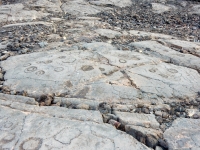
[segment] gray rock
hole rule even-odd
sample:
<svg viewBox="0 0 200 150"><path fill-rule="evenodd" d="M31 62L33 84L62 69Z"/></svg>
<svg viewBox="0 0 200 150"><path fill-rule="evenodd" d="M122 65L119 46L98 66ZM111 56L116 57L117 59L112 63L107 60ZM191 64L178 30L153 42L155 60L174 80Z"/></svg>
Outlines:
<svg viewBox="0 0 200 150"><path fill-rule="evenodd" d="M162 137L162 131L158 129L158 130L153 129L149 128L147 128L139 126L129 125L125 125L125 131L129 134L136 138L138 140L143 143L149 147L154 148L158 143L158 139Z"/></svg>
<svg viewBox="0 0 200 150"><path fill-rule="evenodd" d="M139 89L150 94L155 94L160 96L164 98L180 97L184 98L186 97L190 98L192 97L196 97L196 93L198 92L200 87L197 83L200 82L200 77L197 71L187 68L170 64L160 63L161 64L153 65L146 65L138 67L133 68L127 71L127 73L130 78ZM188 77L187 81L184 77ZM194 90L186 90L189 89L191 88ZM193 76L194 77L189 77L189 76ZM197 92L192 92L195 91Z"/></svg>
<svg viewBox="0 0 200 150"><path fill-rule="evenodd" d="M196 4L198 5L195 5L191 6L189 10L189 14L194 14L199 15L200 13L200 5Z"/></svg>
<svg viewBox="0 0 200 150"><path fill-rule="evenodd" d="M151 3L153 12L160 14L161 13L169 11L173 9L175 9L175 7L169 6L163 4L157 3Z"/></svg>
<svg viewBox="0 0 200 150"><path fill-rule="evenodd" d="M184 41L172 39L169 40L170 39L164 40L162 40L170 46L170 47L180 50L185 50L195 55L200 57L200 50L199 52L200 48L200 44L199 46L198 44L194 42Z"/></svg>
<svg viewBox="0 0 200 150"><path fill-rule="evenodd" d="M199 149L200 145L199 138L200 140L200 131L199 124L200 126L200 121L199 119L195 119L179 118L174 121L171 127L164 132L164 138L167 142L169 147L169 150L182 149Z"/></svg>
<svg viewBox="0 0 200 150"><path fill-rule="evenodd" d="M79 109L69 109L61 107L55 106L44 106L28 105L23 103L6 101L2 100L0 100L0 105L5 106L7 106L13 109L22 111L26 112L43 114L49 116L53 117L69 119L73 120L86 121L90 121L99 123L103 123L102 117L99 111L95 111Z"/></svg>
<svg viewBox="0 0 200 150"><path fill-rule="evenodd" d="M54 24L47 22L39 21L37 22L29 22L21 23L9 24L2 27L5 28L19 26L24 26L31 25L29 26L34 25L43 25L49 27L53 25Z"/></svg>
<svg viewBox="0 0 200 150"><path fill-rule="evenodd" d="M104 150L105 149L115 149L116 146L119 149L124 149L131 150L133 146L135 150L148 150L148 148L129 135L117 130L110 125L102 124L98 124L90 121L86 122L61 119L53 117L49 117L41 114L30 114L8 108L0 106L0 137L1 141L6 141L0 143L0 147L3 149L26 149L30 148L41 149L94 149L96 148Z"/></svg>
<svg viewBox="0 0 200 150"><path fill-rule="evenodd" d="M129 31L130 35L141 37L150 37L152 39L175 39L177 38L169 35L168 35L156 33L141 31L135 30L131 30Z"/></svg>
<svg viewBox="0 0 200 150"><path fill-rule="evenodd" d="M108 29L98 29L96 30L95 31L95 32L104 37L110 38L111 39L116 37L120 37L122 34L120 32Z"/></svg>
<svg viewBox="0 0 200 150"><path fill-rule="evenodd" d="M87 99L75 98L67 98L59 97L55 97L53 101L54 104L58 102L62 103L60 104L62 105L66 104L67 105L76 105L83 104L84 101L84 104L88 105L91 110L97 110L100 102L92 100Z"/></svg>
<svg viewBox="0 0 200 150"><path fill-rule="evenodd" d="M113 113L119 118L119 122L125 125L132 125L144 127L149 128L157 129L159 128L159 124L156 120L154 115L152 114L141 114L135 113L121 112L117 112L117 111Z"/></svg>
<svg viewBox="0 0 200 150"><path fill-rule="evenodd" d="M23 9L26 7L22 4L18 3L19 4L4 5L0 6L0 20L1 22L10 21L27 20L33 20L39 18L45 17L50 14L48 13L44 13L40 11L32 10L27 10Z"/></svg>
<svg viewBox="0 0 200 150"><path fill-rule="evenodd" d="M109 50L116 50L118 49L111 44L102 42L93 42L91 43L84 43L80 46L84 49L97 51L106 50L108 51Z"/></svg>
<svg viewBox="0 0 200 150"><path fill-rule="evenodd" d="M104 11L109 9L107 8L105 8L101 7L88 4L86 1L82 0L73 0L75 1L70 1L66 3L64 3L61 7L61 8L64 12L69 13L73 15L79 16L79 17L81 16L85 16L93 14L96 14L100 12L100 11Z"/></svg>
<svg viewBox="0 0 200 150"><path fill-rule="evenodd" d="M89 105L85 104L79 104L75 107L78 109L82 109L89 110L90 106L89 108Z"/></svg>
<svg viewBox="0 0 200 150"><path fill-rule="evenodd" d="M33 105L38 105L38 102L34 100L36 99L32 98L16 95L11 95L0 93L0 100L11 102L16 102L28 104Z"/></svg>
<svg viewBox="0 0 200 150"><path fill-rule="evenodd" d="M183 54L174 50L155 41L144 41L140 42L134 42L129 44L134 47L140 49L144 49L146 54L147 52L149 55L157 57L162 59L163 61L172 63L176 65L188 67L194 69L198 71L200 71L200 68L198 64L200 63L200 58L190 54Z"/></svg>

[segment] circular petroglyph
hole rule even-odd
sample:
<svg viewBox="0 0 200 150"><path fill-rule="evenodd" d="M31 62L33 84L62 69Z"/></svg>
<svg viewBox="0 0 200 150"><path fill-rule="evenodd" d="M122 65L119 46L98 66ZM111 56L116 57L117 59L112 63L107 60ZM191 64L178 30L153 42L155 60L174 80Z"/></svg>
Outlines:
<svg viewBox="0 0 200 150"><path fill-rule="evenodd" d="M52 63L52 60L48 60L43 63L47 64Z"/></svg>
<svg viewBox="0 0 200 150"><path fill-rule="evenodd" d="M88 65L85 65L80 68L84 71L89 71L95 69L93 67Z"/></svg>
<svg viewBox="0 0 200 150"><path fill-rule="evenodd" d="M126 63L128 61L120 59L119 62L122 63Z"/></svg>
<svg viewBox="0 0 200 150"><path fill-rule="evenodd" d="M174 69L168 69L169 72L174 73L178 73L178 71Z"/></svg>
<svg viewBox="0 0 200 150"><path fill-rule="evenodd" d="M35 74L38 75L42 75L46 72L42 70L37 71Z"/></svg>
<svg viewBox="0 0 200 150"><path fill-rule="evenodd" d="M159 69L155 68L152 68L148 70L153 73L157 71Z"/></svg>
<svg viewBox="0 0 200 150"><path fill-rule="evenodd" d="M36 63L40 64L45 62L43 61L37 61Z"/></svg>
<svg viewBox="0 0 200 150"><path fill-rule="evenodd" d="M61 56L57 58L62 59L66 58L66 56L65 56Z"/></svg>
<svg viewBox="0 0 200 150"><path fill-rule="evenodd" d="M26 63L28 64L24 64L23 67L26 67L31 66L31 63Z"/></svg>
<svg viewBox="0 0 200 150"><path fill-rule="evenodd" d="M33 72L37 70L37 67L33 66L30 67L24 70L25 73L28 73Z"/></svg>
<svg viewBox="0 0 200 150"><path fill-rule="evenodd" d="M42 144L42 139L38 138L30 138L28 139L23 142L22 143L20 146L21 149L26 150L30 150L28 149L33 150L39 150L41 148Z"/></svg>
<svg viewBox="0 0 200 150"><path fill-rule="evenodd" d="M158 74L164 78L168 78L168 76L164 74Z"/></svg>
<svg viewBox="0 0 200 150"><path fill-rule="evenodd" d="M13 125L13 123L9 121L5 123L4 124L4 128L11 128Z"/></svg>
<svg viewBox="0 0 200 150"><path fill-rule="evenodd" d="M72 63L76 61L76 59L74 58L70 58L65 60L61 61L64 63Z"/></svg>
<svg viewBox="0 0 200 150"><path fill-rule="evenodd" d="M54 71L59 72L63 71L65 69L62 67L58 67L54 69Z"/></svg>
<svg viewBox="0 0 200 150"><path fill-rule="evenodd" d="M15 137L15 134L10 133L6 135L3 139L4 142L8 142L12 141Z"/></svg>
<svg viewBox="0 0 200 150"><path fill-rule="evenodd" d="M66 128L64 129L55 136L55 140L59 141L60 142L65 144L69 144L73 139L77 139L79 135L80 136L81 135L81 131L78 129L70 128ZM67 137L68 138L63 138L63 137Z"/></svg>

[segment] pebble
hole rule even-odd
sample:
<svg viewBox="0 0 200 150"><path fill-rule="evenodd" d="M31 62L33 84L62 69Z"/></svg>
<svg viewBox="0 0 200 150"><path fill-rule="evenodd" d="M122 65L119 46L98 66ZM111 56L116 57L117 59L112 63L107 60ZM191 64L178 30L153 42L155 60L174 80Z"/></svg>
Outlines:
<svg viewBox="0 0 200 150"><path fill-rule="evenodd" d="M155 111L155 115L158 116L162 116L162 112L160 111Z"/></svg>
<svg viewBox="0 0 200 150"><path fill-rule="evenodd" d="M169 114L165 112L163 112L162 115L163 118L168 118L169 116Z"/></svg>
<svg viewBox="0 0 200 150"><path fill-rule="evenodd" d="M195 114L191 117L194 119L199 119L199 115L197 114Z"/></svg>
<svg viewBox="0 0 200 150"><path fill-rule="evenodd" d="M143 108L141 109L143 113L148 114L150 114L150 112L148 108Z"/></svg>
<svg viewBox="0 0 200 150"><path fill-rule="evenodd" d="M178 106L175 110L178 112L184 112L185 110L186 109L182 106Z"/></svg>
<svg viewBox="0 0 200 150"><path fill-rule="evenodd" d="M101 113L104 114L111 113L111 107L105 102L103 102L99 104L99 108L98 108Z"/></svg>
<svg viewBox="0 0 200 150"><path fill-rule="evenodd" d="M161 116L156 116L156 119L160 124L163 123L163 120Z"/></svg>

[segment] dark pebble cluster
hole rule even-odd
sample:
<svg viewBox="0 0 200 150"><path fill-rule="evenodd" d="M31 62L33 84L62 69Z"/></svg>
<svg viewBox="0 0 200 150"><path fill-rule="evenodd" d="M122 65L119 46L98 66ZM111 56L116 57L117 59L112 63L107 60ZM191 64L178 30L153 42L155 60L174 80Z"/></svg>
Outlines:
<svg viewBox="0 0 200 150"><path fill-rule="evenodd" d="M114 9L106 12L102 12L94 16L100 17L102 21L109 23L111 26L120 27L121 29L130 30L132 29L137 30L141 30L160 33L176 36L184 39L189 38L193 40L191 41L199 42L200 40L200 16L198 15L193 14L193 15L188 13L189 5L190 4L200 4L200 2L196 1L187 1L188 6L184 7L180 6L180 5L181 4L176 1L170 1L166 3L171 4L177 7L178 9L173 11L165 12L161 14L154 13L152 10L152 7L150 2L146 2L140 1L142 2L138 2L134 3L134 5L122 8L114 7Z"/></svg>

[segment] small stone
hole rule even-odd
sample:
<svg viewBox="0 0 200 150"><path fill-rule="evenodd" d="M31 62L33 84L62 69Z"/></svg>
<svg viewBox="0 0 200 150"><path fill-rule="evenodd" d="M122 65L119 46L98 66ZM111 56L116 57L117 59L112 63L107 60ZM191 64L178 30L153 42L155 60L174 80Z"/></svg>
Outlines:
<svg viewBox="0 0 200 150"><path fill-rule="evenodd" d="M103 102L99 104L99 108L98 108L101 113L104 114L111 113L111 107L105 102Z"/></svg>
<svg viewBox="0 0 200 150"><path fill-rule="evenodd" d="M180 117L180 112L176 112L176 116L179 117Z"/></svg>
<svg viewBox="0 0 200 150"><path fill-rule="evenodd" d="M47 106L51 105L51 103L53 99L51 96L47 96L47 98L45 100L45 105Z"/></svg>
<svg viewBox="0 0 200 150"><path fill-rule="evenodd" d="M163 112L162 115L163 118L168 118L169 114L165 112Z"/></svg>
<svg viewBox="0 0 200 150"><path fill-rule="evenodd" d="M158 143L157 139L156 139L151 135L147 135L146 140L146 145L149 147L154 148L157 144Z"/></svg>
<svg viewBox="0 0 200 150"><path fill-rule="evenodd" d="M178 106L175 110L178 112L184 112L185 110L186 109L182 106Z"/></svg>
<svg viewBox="0 0 200 150"><path fill-rule="evenodd" d="M75 107L78 109L82 109L89 110L89 105L85 104L80 104Z"/></svg>
<svg viewBox="0 0 200 150"><path fill-rule="evenodd" d="M37 44L42 48L48 45L48 43L44 41L40 42Z"/></svg>
<svg viewBox="0 0 200 150"><path fill-rule="evenodd" d="M138 103L136 107L139 108L141 108L145 105L141 103L139 103L139 105Z"/></svg>
<svg viewBox="0 0 200 150"><path fill-rule="evenodd" d="M197 119L199 119L199 115L198 114L194 114L192 117L192 118Z"/></svg>
<svg viewBox="0 0 200 150"><path fill-rule="evenodd" d="M161 116L157 116L156 119L160 124L164 121L163 120Z"/></svg>
<svg viewBox="0 0 200 150"><path fill-rule="evenodd" d="M159 145L167 149L168 147L168 146L167 142L162 139L159 139L158 141Z"/></svg>
<svg viewBox="0 0 200 150"><path fill-rule="evenodd" d="M162 112L160 111L155 111L155 115L158 116L162 116Z"/></svg>
<svg viewBox="0 0 200 150"><path fill-rule="evenodd" d="M169 105L172 107L176 107L176 103L174 102L173 102Z"/></svg>
<svg viewBox="0 0 200 150"><path fill-rule="evenodd" d="M148 114L150 114L150 112L148 108L142 108L142 112Z"/></svg>
<svg viewBox="0 0 200 150"><path fill-rule="evenodd" d="M120 123L115 120L111 119L111 121L110 119L108 123L114 126L118 129L120 127L121 123Z"/></svg>

